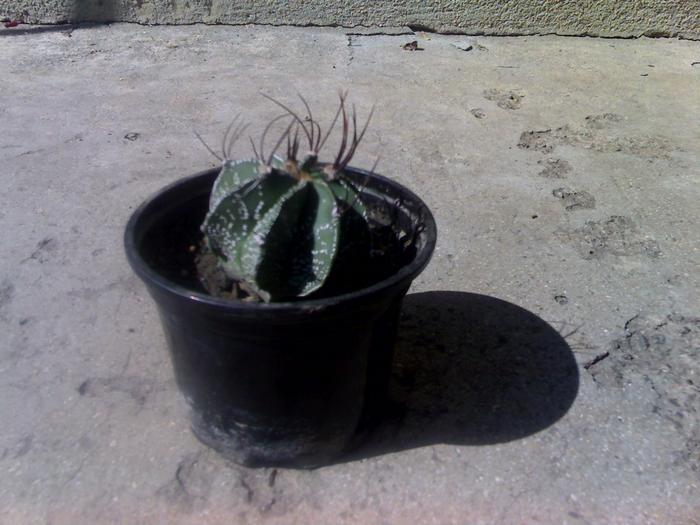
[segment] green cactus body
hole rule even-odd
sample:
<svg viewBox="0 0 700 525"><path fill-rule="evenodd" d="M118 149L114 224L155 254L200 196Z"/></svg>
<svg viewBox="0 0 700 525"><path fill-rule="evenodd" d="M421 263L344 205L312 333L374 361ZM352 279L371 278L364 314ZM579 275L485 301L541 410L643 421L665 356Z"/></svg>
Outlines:
<svg viewBox="0 0 700 525"><path fill-rule="evenodd" d="M325 170L327 165L319 163L313 157L298 165L276 159L268 165L258 161L224 162L211 194L209 212L202 227L211 250L219 257L221 267L231 278L244 283L266 301L276 301L306 296L316 291L323 286L337 262L339 254L347 253L361 236L356 233L367 228L367 211L358 194L358 189L339 172L330 177Z"/></svg>

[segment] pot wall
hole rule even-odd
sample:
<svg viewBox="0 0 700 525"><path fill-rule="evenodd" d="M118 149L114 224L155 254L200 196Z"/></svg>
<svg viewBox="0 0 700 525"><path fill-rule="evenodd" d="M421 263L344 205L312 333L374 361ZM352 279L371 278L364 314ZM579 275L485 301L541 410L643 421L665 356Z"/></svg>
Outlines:
<svg viewBox="0 0 700 525"><path fill-rule="evenodd" d="M368 197L402 201L396 211L403 229L414 229L417 250L412 260L391 277L368 288L344 295L289 303L259 304L213 298L191 286L174 271L160 271L160 265L171 260L168 250L181 255L196 235L207 205L209 193L217 172L213 169L164 189L135 211L125 234L126 253L136 273L143 279L157 304L172 360L177 384L192 409L192 428L199 439L236 462L251 465L314 467L328 462L345 448L361 418L380 410L389 382L393 349L401 302L415 276L427 265L436 241L434 219L423 203L409 191L383 177L373 176L366 189ZM192 271L184 258L176 262L188 273ZM365 182L365 172L354 173Z"/></svg>

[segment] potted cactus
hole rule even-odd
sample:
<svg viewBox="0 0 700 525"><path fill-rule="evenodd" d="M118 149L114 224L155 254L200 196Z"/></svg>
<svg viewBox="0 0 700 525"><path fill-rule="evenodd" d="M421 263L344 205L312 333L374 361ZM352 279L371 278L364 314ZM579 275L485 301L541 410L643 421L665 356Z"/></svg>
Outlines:
<svg viewBox="0 0 700 525"><path fill-rule="evenodd" d="M349 167L370 121L360 128L344 94L325 134L303 98L305 116L272 99L284 112L267 124L257 144L252 140L253 160L231 160L231 148L247 129L237 118L225 133L220 155L204 144L221 162L221 167L186 178L158 192L135 211L126 227L125 246L130 265L144 282L158 307L179 386L191 408L192 427L196 437L232 460L248 465L319 466L343 451L361 419L381 404L391 369L392 349L401 302L413 279L428 263L436 241L435 221L424 203L406 188L374 173ZM319 160L322 150L338 121L341 129L338 151L330 162ZM267 137L276 124L284 127L267 152ZM309 147L305 155L299 157L302 142Z"/></svg>

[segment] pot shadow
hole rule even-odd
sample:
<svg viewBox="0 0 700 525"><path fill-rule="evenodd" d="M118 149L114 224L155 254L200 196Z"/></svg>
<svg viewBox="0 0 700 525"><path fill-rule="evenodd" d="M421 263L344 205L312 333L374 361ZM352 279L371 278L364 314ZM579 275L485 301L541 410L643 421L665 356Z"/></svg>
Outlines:
<svg viewBox="0 0 700 525"><path fill-rule="evenodd" d="M563 416L571 406L577 394L579 383L578 367L568 344L554 328L533 313L506 301L482 295L458 292L429 292L409 295L404 300L386 409L360 430L351 450L340 462L351 461L433 444L488 445L519 439L545 429Z"/></svg>

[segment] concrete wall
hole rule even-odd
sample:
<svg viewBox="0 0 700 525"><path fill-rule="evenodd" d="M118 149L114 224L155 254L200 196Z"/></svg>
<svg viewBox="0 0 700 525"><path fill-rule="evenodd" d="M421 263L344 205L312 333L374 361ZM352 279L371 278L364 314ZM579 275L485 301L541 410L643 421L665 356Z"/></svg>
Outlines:
<svg viewBox="0 0 700 525"><path fill-rule="evenodd" d="M186 24L190 23L324 25L357 26L416 26L442 32L503 35L554 33L563 35L630 36L679 36L689 38L700 38L700 0L412 0L178 0L4 0L0 8L0 15L36 23L54 23L64 21L121 21L151 24Z"/></svg>

